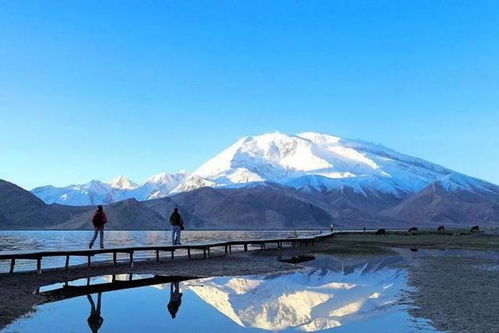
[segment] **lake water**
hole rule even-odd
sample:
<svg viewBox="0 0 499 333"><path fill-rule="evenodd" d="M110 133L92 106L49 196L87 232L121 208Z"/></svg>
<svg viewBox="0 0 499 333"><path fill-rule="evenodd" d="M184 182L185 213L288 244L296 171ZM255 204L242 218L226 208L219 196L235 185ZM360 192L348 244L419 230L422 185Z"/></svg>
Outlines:
<svg viewBox="0 0 499 333"><path fill-rule="evenodd" d="M88 249L88 244L93 235L93 231L82 230L34 231L16 230L12 231L0 230L0 252L34 251L49 250L75 250ZM221 240L234 240L255 239L313 235L321 232L316 230L310 231L264 230L260 231L182 231L182 244ZM171 231L127 231L105 230L105 247L136 246L171 245ZM64 265L64 257L43 258L43 268L59 267ZM16 265L16 271L35 269L36 261L32 260L17 260ZM104 261L113 259L111 254L101 254L94 257L93 261ZM71 257L71 265L82 264L86 262L85 257ZM153 256L154 254L141 251L137 253L136 259L138 260ZM9 262L0 260L0 272L8 271ZM126 254L119 254L118 258L127 259ZM98 248L98 239L94 247Z"/></svg>
<svg viewBox="0 0 499 333"><path fill-rule="evenodd" d="M400 259L393 256L353 266L344 266L332 256L318 255L316 259L305 263L306 267L292 272L230 277L214 277L177 282L153 284L136 288L84 294L99 285L111 287L130 279L140 281L152 276L102 276L87 280L70 281L69 285L78 286L84 292L71 299L60 283L41 288L40 293L53 293L52 302L37 306L35 312L8 325L0 332L206 332L247 332L286 331L363 332L431 332L435 331L426 321L409 316L407 305L402 305L400 301L408 289L406 270L389 265Z"/></svg>

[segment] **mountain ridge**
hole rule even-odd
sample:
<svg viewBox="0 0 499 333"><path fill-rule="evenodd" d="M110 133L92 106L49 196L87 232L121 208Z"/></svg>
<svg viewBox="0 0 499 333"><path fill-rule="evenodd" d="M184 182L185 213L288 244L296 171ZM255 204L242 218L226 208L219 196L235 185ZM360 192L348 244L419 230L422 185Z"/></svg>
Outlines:
<svg viewBox="0 0 499 333"><path fill-rule="evenodd" d="M383 146L319 133L305 132L298 135L273 133L242 138L209 160L192 173L181 171L175 174L161 173L148 178L142 184L136 184L122 175L106 183L94 180L86 184L57 188L50 186L33 189L32 194L12 184L0 187L0 222L8 228L24 226L46 228L91 228L87 221L96 204L105 204L117 223L109 226L116 229L131 228L169 228L164 222L173 208L179 207L191 228L235 229L284 228L326 228L332 223L341 228L405 227L409 226L433 227L437 224L458 227L478 224L491 227L499 222L499 186L454 171L424 160L399 153ZM9 193L19 197L13 201Z"/></svg>
<svg viewBox="0 0 499 333"><path fill-rule="evenodd" d="M499 192L499 187L491 183L459 173L439 165L414 157L400 153L381 145L359 140L344 139L336 136L312 132L304 132L294 135L276 132L255 136L243 137L203 164L191 174L183 171L173 174L163 173L150 177L140 185L135 184L122 175L106 183L95 180L90 183L59 188L48 186L35 188L31 191L46 202L73 205L98 204L107 204L125 199L134 198L140 201L159 198L204 187L244 187L259 184L276 183L306 191L324 191L341 190L347 186L360 193L373 189L379 192L389 193L401 198L408 197L436 181L442 180L450 191L464 187L473 187L481 191Z"/></svg>

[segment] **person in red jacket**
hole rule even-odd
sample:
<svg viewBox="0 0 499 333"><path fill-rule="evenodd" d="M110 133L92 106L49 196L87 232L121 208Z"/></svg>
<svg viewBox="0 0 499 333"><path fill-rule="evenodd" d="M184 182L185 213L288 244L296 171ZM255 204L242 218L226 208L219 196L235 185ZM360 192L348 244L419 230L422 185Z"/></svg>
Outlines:
<svg viewBox="0 0 499 333"><path fill-rule="evenodd" d="M89 244L89 248L91 249L94 243L97 238L98 234L100 234L100 248L103 249L104 247L104 226L107 222L108 220L106 215L101 205L99 205L96 211L93 216L92 221L94 228L94 234L92 239Z"/></svg>

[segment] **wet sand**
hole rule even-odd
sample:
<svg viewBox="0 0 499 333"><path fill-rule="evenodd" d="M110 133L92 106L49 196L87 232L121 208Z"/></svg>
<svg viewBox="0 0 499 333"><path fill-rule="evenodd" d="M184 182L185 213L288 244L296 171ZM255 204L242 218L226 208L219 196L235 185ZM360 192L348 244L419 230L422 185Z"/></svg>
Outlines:
<svg viewBox="0 0 499 333"><path fill-rule="evenodd" d="M461 332L499 332L499 258L498 253L477 252L471 253L467 251L455 253L443 253L438 256L424 254L414 259L409 265L409 284L415 287L416 291L409 294L415 306L410 312L414 316L429 319L433 326L442 331Z"/></svg>

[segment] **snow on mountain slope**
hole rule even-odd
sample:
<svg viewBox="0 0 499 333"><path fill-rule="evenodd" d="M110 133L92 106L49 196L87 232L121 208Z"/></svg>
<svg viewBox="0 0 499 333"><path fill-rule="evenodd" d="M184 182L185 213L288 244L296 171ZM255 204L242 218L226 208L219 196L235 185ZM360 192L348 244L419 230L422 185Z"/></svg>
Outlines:
<svg viewBox="0 0 499 333"><path fill-rule="evenodd" d="M219 186L238 187L245 184L268 181L300 189L325 191L350 187L361 194L366 188L401 196L416 192L443 177L448 177L449 189L454 188L463 182L472 183L479 187L487 188L491 184L459 174L451 170L426 161L396 152L380 145L354 140L349 140L329 135L310 132L291 135L276 132L252 137L244 137L205 163L172 192L180 192L204 186Z"/></svg>
<svg viewBox="0 0 499 333"><path fill-rule="evenodd" d="M128 177L123 176L119 176L107 182L107 184L114 188L119 189L126 189L130 190L131 189L135 189L138 185L127 178Z"/></svg>
<svg viewBox="0 0 499 333"><path fill-rule="evenodd" d="M47 203L58 203L72 205L90 205L113 202L131 198L142 200L154 199L181 192L187 192L203 187L245 187L263 184L275 183L303 191L327 192L349 188L359 194L376 193L403 199L422 190L437 181L449 191L467 190L476 193L487 191L499 194L499 187L481 180L463 175L438 165L394 151L381 145L324 134L307 132L291 135L277 132L254 136L244 137L205 163L190 175L184 171L175 174L161 173L147 179L144 183L137 185L123 176L118 177L107 183L93 181L87 184L58 188L51 186L36 188L32 192Z"/></svg>
<svg viewBox="0 0 499 333"><path fill-rule="evenodd" d="M296 272L277 274L260 275L249 277L218 277L199 280L198 283L193 283L188 287L203 300L241 326L275 331L294 328L293 329L312 332L342 326L369 318L385 316L400 309L396 304L402 290L407 288L407 274L402 270L367 264L363 266L345 268L341 267L337 270L309 267ZM328 267L334 267L332 262Z"/></svg>
<svg viewBox="0 0 499 333"><path fill-rule="evenodd" d="M104 204L108 204L119 201L134 198L140 201L152 199L166 196L175 187L189 175L185 170L174 174L169 174L165 172L155 175L149 178L143 183L138 185L123 176L118 177L106 183L96 180L94 180L86 184L76 185L72 185L65 187L44 186L33 189L31 192L40 198L46 203L50 204L55 203L76 206Z"/></svg>

